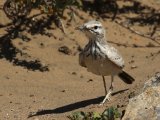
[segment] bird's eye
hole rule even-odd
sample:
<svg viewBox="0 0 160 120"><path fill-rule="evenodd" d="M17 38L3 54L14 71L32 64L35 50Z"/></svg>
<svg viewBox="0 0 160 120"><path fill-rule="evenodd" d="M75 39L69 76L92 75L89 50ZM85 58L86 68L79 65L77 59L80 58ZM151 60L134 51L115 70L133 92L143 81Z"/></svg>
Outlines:
<svg viewBox="0 0 160 120"><path fill-rule="evenodd" d="M94 26L94 29L97 29L98 27L99 26Z"/></svg>

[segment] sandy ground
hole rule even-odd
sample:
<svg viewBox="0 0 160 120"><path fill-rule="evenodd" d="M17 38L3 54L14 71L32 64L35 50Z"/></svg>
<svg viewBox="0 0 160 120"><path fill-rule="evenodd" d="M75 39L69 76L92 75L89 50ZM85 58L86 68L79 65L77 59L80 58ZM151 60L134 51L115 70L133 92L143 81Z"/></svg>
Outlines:
<svg viewBox="0 0 160 120"><path fill-rule="evenodd" d="M130 89L123 92L118 93L113 96L110 101L103 106L98 106L98 104L103 99L104 91L102 77L89 73L86 69L79 66L78 61L78 55L79 51L77 50L79 46L83 47L88 42L83 34L78 31L75 31L75 27L82 24L88 20L94 19L96 18L82 11L78 11L80 15L84 17L85 19L76 18L76 22L72 21L70 24L64 19L64 23L66 30L66 35L52 23L51 29L45 29L48 33L52 33L53 35L49 37L47 35L38 33L32 35L25 31L21 32L30 38L30 41L23 41L22 39L18 38L10 40L11 45L5 46L5 48L1 41L1 47L3 46L3 51L1 48L0 66L1 66L0 75L0 120L23 120L27 119L32 120L66 120L68 115L75 111L95 111L100 112L104 111L107 107L119 105L121 109L124 109L128 102L129 94L134 92L138 93L140 89L146 80L155 73L159 71L160 65L160 54L156 54L160 49L156 43L149 39L135 34L117 24L109 19L99 19L107 29L106 31L109 44L117 48L122 55L125 61L125 70L135 78L135 82L131 85L128 85L115 76L114 93L121 90ZM1 8L0 11L0 24L4 25L10 22L10 21L5 15ZM57 50L62 46L66 46L70 49L69 54L65 54ZM5 36L7 27L2 27L0 30L0 36ZM143 0L144 3L151 5L157 9L159 4L154 1L150 4ZM147 27L140 28L135 26L136 30L148 31ZM109 87L110 81L110 76L106 76L107 83L107 87ZM31 114L38 113L34 116L29 118L27 117ZM15 52L17 49L22 52ZM126 14L130 17L130 12ZM119 44L124 44L127 46L119 45ZM142 47L136 47L135 45L140 46ZM13 50L8 49L8 46ZM147 46L152 45L151 48Z"/></svg>

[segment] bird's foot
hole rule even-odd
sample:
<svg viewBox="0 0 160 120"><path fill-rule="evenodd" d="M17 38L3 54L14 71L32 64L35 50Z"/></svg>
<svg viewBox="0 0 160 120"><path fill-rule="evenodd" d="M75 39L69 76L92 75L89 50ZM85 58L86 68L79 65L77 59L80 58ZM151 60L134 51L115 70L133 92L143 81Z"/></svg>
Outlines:
<svg viewBox="0 0 160 120"><path fill-rule="evenodd" d="M106 95L102 102L98 105L102 106L106 101L110 101L110 96L112 92L112 90L110 90Z"/></svg>
<svg viewBox="0 0 160 120"><path fill-rule="evenodd" d="M110 97L108 98L104 101L104 99L99 105L99 106L103 106L106 101L110 101L111 100Z"/></svg>

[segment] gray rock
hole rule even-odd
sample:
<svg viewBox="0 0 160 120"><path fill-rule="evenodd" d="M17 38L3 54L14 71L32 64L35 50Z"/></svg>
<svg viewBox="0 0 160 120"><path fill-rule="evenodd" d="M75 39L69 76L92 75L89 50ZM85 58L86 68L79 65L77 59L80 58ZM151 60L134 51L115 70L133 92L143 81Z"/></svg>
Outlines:
<svg viewBox="0 0 160 120"><path fill-rule="evenodd" d="M155 76L156 77L153 77L144 84L144 86L143 90L144 90L149 87L158 86L160 86L160 73L158 71Z"/></svg>
<svg viewBox="0 0 160 120"><path fill-rule="evenodd" d="M141 94L138 94L140 95L134 97L129 100L129 104L127 106L125 114L122 120L160 120L160 73L156 73L155 77L153 77L145 83L145 84L142 90Z"/></svg>

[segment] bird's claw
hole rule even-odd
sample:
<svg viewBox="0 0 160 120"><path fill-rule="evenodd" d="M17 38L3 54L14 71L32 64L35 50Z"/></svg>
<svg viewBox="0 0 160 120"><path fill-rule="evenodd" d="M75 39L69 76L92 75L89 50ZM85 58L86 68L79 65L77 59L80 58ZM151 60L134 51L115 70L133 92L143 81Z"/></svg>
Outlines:
<svg viewBox="0 0 160 120"><path fill-rule="evenodd" d="M109 96L105 101L103 100L99 105L99 106L103 106L106 101L110 101L111 100Z"/></svg>

